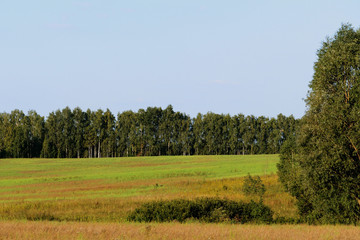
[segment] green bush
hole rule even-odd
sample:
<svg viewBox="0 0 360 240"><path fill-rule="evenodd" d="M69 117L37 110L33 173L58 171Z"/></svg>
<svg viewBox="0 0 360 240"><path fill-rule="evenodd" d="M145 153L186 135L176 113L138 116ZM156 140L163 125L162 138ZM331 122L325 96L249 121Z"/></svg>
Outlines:
<svg viewBox="0 0 360 240"><path fill-rule="evenodd" d="M182 199L167 201L155 201L146 203L131 212L127 219L128 221L149 222L169 222L173 221L184 222L190 220L197 220L203 222L222 222L245 223L249 222L256 223L270 223L273 221L271 209L263 204L252 201L248 203L234 201L214 198L201 198L194 200L186 200Z"/></svg>
<svg viewBox="0 0 360 240"><path fill-rule="evenodd" d="M243 192L247 195L255 195L259 196L261 202L263 200L263 196L266 190L265 186L262 182L261 178L258 176L253 177L249 174L248 173L248 177L245 179L243 187Z"/></svg>

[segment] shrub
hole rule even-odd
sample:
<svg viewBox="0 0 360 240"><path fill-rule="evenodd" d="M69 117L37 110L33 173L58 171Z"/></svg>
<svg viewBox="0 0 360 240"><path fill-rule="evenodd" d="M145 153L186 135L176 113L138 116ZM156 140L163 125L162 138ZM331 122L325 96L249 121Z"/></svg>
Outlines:
<svg viewBox="0 0 360 240"><path fill-rule="evenodd" d="M243 187L243 192L247 195L254 195L259 196L261 203L265 192L266 191L265 186L262 182L261 178L259 176L253 177L249 174L247 178L245 179Z"/></svg>
<svg viewBox="0 0 360 240"><path fill-rule="evenodd" d="M266 206L261 202L259 203L252 201L248 203L234 201L214 198L201 198L194 200L186 200L182 199L167 201L155 201L146 203L139 207L129 214L128 221L149 222L153 221L158 222L169 222L173 221L184 222L190 220L198 220L202 222L224 222L245 223L249 222L258 223L270 223L274 220L272 217L273 213L270 208Z"/></svg>

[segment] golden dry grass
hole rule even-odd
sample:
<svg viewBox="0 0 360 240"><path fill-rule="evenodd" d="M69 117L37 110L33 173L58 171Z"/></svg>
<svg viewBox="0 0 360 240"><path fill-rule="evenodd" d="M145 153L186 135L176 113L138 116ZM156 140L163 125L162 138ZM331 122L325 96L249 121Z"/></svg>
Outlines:
<svg viewBox="0 0 360 240"><path fill-rule="evenodd" d="M219 224L208 224L192 223L184 224L174 223L152 224L118 223L96 223L62 222L30 222L6 221L0 223L0 240L13 239L26 239L31 240L52 239L56 240L65 239L95 239L99 240L104 239L108 240L133 239L190 239L206 239L221 240L225 239L270 240L280 240L284 239L289 240L301 240L305 239L312 240L333 240L337 239L346 240L353 240L360 239L360 228L352 226L318 226L296 225L241 225Z"/></svg>

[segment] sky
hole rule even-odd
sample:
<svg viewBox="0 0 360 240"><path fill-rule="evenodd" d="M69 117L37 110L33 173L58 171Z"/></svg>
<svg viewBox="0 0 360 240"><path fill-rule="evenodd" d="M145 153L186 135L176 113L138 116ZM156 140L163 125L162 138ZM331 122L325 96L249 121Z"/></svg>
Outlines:
<svg viewBox="0 0 360 240"><path fill-rule="evenodd" d="M351 23L357 30L360 26L360 1L356 0L309 0L257 1L225 0L221 1L207 0L54 0L40 0L28 1L15 0L0 2L0 112L10 112L16 108L24 111L35 110L44 117L58 109L79 107L85 110L110 109L115 115L120 112L155 106L165 108L171 104L175 111L184 112L192 117L209 112L234 115L239 114L274 117L281 113L287 116L302 117L306 110L304 100L309 89L308 85L312 78L316 52L327 37L333 36L343 23Z"/></svg>

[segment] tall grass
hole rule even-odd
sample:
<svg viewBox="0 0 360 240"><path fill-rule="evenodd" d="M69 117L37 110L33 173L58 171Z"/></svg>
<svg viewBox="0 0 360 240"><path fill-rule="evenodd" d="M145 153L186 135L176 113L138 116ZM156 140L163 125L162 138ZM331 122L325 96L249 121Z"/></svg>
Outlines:
<svg viewBox="0 0 360 240"><path fill-rule="evenodd" d="M32 222L9 221L5 222L0 222L0 239L22 239L33 240L50 239L54 240L77 239L87 240L94 239L98 240L119 239L130 239L134 240L139 239L147 239L151 240L158 239L170 239L191 240L204 239L221 240L225 239L272 240L301 240L305 239L310 240L335 240L339 239L355 240L360 239L360 234L359 227L349 226L325 226L289 225L274 226L248 225L212 224L206 224L192 223L188 224L170 223L132 224L126 223L101 223L47 222Z"/></svg>

